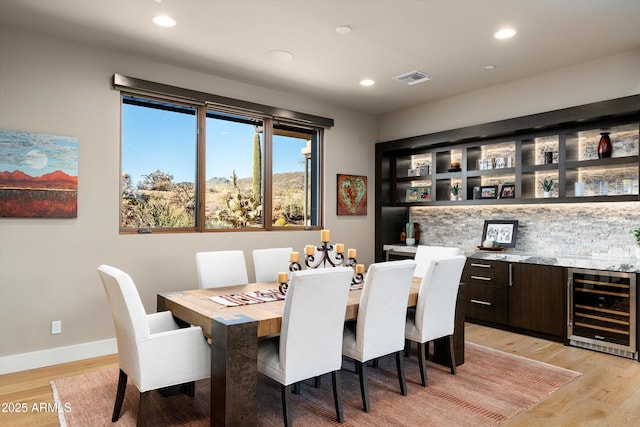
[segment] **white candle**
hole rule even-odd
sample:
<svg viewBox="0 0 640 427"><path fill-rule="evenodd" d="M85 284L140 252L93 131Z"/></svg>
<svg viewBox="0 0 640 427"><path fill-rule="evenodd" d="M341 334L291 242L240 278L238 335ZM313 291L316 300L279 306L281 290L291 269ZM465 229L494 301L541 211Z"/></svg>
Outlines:
<svg viewBox="0 0 640 427"><path fill-rule="evenodd" d="M290 262L298 262L299 260L299 252L291 252L290 255Z"/></svg>
<svg viewBox="0 0 640 427"><path fill-rule="evenodd" d="M356 273L359 274L363 274L365 269L365 268L364 264L357 264L356 267Z"/></svg>
<svg viewBox="0 0 640 427"><path fill-rule="evenodd" d="M324 242L329 242L330 240L330 230L324 229L321 232L321 241Z"/></svg>
<svg viewBox="0 0 640 427"><path fill-rule="evenodd" d="M306 245L305 248L305 254L308 255L313 255L314 253L314 246L312 245Z"/></svg>
<svg viewBox="0 0 640 427"><path fill-rule="evenodd" d="M335 249L336 253L343 253L344 251L344 244L340 243L338 243L335 245Z"/></svg>
<svg viewBox="0 0 640 427"><path fill-rule="evenodd" d="M349 249L348 250L348 258L355 258L356 256L356 250L355 248L351 248Z"/></svg>
<svg viewBox="0 0 640 427"><path fill-rule="evenodd" d="M286 272L279 272L278 275L278 282L281 283L287 283L288 281L288 276Z"/></svg>

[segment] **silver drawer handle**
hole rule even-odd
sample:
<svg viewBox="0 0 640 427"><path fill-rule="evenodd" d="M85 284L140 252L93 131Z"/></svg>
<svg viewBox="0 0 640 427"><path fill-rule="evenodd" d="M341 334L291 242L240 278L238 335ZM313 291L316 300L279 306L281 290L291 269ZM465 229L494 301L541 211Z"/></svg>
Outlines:
<svg viewBox="0 0 640 427"><path fill-rule="evenodd" d="M489 268L493 267L491 265L481 264L473 263L469 264L473 267Z"/></svg>
<svg viewBox="0 0 640 427"><path fill-rule="evenodd" d="M488 277L478 276L476 276L472 275L471 278L473 279L487 281L491 281L492 279Z"/></svg>
<svg viewBox="0 0 640 427"><path fill-rule="evenodd" d="M479 300L471 299L471 303L473 303L487 306L491 306L492 304L492 303L484 301Z"/></svg>

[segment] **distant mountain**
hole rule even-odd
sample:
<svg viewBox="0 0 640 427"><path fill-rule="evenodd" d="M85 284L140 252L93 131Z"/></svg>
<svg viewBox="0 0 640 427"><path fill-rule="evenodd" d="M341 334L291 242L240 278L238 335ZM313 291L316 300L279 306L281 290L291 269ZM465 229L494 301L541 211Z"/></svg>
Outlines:
<svg viewBox="0 0 640 427"><path fill-rule="evenodd" d="M0 188L14 188L37 189L47 188L52 189L70 189L77 190L77 184L78 180L77 176L71 176L59 170L37 177L33 177L18 170L11 172L6 171L0 172Z"/></svg>
<svg viewBox="0 0 640 427"><path fill-rule="evenodd" d="M206 183L207 187L217 185L226 184L230 182L230 180L226 178L222 177L215 177L208 179Z"/></svg>
<svg viewBox="0 0 640 427"><path fill-rule="evenodd" d="M304 172L288 172L284 173L278 173L273 175L273 185L274 189L302 188L304 183ZM231 180L221 177L215 177L207 180L206 184L208 188L219 185L231 184ZM252 184L252 178L238 178L237 183L240 188L250 188Z"/></svg>

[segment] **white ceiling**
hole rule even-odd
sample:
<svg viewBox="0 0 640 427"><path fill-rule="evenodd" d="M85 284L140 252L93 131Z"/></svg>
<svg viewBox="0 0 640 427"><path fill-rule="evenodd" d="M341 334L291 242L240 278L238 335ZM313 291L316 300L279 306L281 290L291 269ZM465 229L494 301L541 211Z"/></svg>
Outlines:
<svg viewBox="0 0 640 427"><path fill-rule="evenodd" d="M227 78L309 96L365 112L383 114L426 102L530 76L569 65L640 47L640 0L217 0L0 0L0 23L65 38ZM394 81L392 77L418 69L433 76L434 80L410 86ZM294 59L286 64L268 59L267 52L275 49L287 50L294 54ZM174 28L160 28L151 21L159 13L168 14L178 21ZM511 40L495 40L492 33L504 26L513 26L518 32ZM376 85L363 88L357 83L364 78L375 79ZM351 34L339 34L335 28L342 25L352 26ZM497 66L493 71L484 70L488 64Z"/></svg>

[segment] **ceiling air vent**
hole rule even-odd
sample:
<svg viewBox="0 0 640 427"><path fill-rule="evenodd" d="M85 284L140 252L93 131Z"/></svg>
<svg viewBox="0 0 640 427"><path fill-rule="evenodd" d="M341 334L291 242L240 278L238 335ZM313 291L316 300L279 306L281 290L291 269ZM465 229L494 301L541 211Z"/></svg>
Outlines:
<svg viewBox="0 0 640 427"><path fill-rule="evenodd" d="M401 82L408 85L412 85L433 79L433 77L420 71L413 71L394 77L393 79Z"/></svg>

